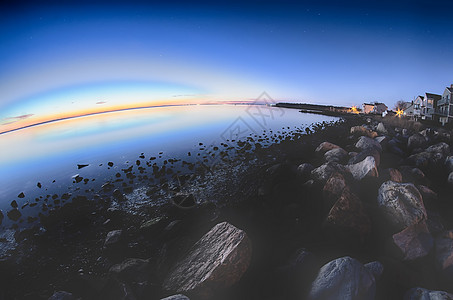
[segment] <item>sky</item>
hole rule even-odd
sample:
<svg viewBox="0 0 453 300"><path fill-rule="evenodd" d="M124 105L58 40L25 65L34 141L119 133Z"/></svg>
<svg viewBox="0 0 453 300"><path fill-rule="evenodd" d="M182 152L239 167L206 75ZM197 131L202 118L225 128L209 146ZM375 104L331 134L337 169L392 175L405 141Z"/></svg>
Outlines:
<svg viewBox="0 0 453 300"><path fill-rule="evenodd" d="M163 2L107 1L55 1L11 2L0 6L0 133L45 121L112 110L158 105L197 104L216 102L253 102L265 91L274 101L315 103L348 106L379 100L391 107L399 100L409 101L426 92L442 94L445 87L453 83L453 4L437 1L257 1L168 1Z"/></svg>

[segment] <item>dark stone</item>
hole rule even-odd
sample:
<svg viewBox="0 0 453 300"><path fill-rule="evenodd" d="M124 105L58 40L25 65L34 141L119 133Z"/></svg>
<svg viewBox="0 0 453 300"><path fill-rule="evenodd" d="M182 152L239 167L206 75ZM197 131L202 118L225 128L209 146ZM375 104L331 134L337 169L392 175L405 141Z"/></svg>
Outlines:
<svg viewBox="0 0 453 300"><path fill-rule="evenodd" d="M176 294L178 295L174 295L167 297L160 299L162 300L190 300L189 298L181 294Z"/></svg>
<svg viewBox="0 0 453 300"><path fill-rule="evenodd" d="M369 148L362 151L350 159L348 163L349 165L358 163L362 161L367 157L369 156L373 156L375 160L377 168L380 164L380 153L374 148Z"/></svg>
<svg viewBox="0 0 453 300"><path fill-rule="evenodd" d="M411 151L417 148L426 148L428 144L428 140L426 137L419 133L417 133L409 137L407 144L407 148Z"/></svg>
<svg viewBox="0 0 453 300"><path fill-rule="evenodd" d="M16 201L17 200L13 200L10 205L12 206L10 207L17 208L18 206L18 205Z"/></svg>
<svg viewBox="0 0 453 300"><path fill-rule="evenodd" d="M453 294L448 293L443 291L435 291L426 289L419 287L415 287L417 288L413 288L406 292L404 296L404 300L453 300Z"/></svg>
<svg viewBox="0 0 453 300"><path fill-rule="evenodd" d="M121 240L122 236L122 230L115 230L108 232L104 242L104 246L107 247L111 246L118 243Z"/></svg>
<svg viewBox="0 0 453 300"><path fill-rule="evenodd" d="M334 144L328 142L324 142L320 144L315 150L316 153L323 155L328 151L336 148L340 148L340 147Z"/></svg>
<svg viewBox="0 0 453 300"><path fill-rule="evenodd" d="M22 191L18 196L18 198L24 198L25 196L25 195Z"/></svg>
<svg viewBox="0 0 453 300"><path fill-rule="evenodd" d="M429 253L433 247L433 239L427 228L426 224L422 221L421 223L412 225L408 227L402 231L398 233L393 235L392 239L394 244L400 251L402 255L402 259L407 261L421 258L429 254Z"/></svg>
<svg viewBox="0 0 453 300"><path fill-rule="evenodd" d="M324 186L323 190L324 206L329 210L338 199L342 195L343 191L347 185L346 181L344 177L341 173L335 172L334 172L328 180Z"/></svg>
<svg viewBox="0 0 453 300"><path fill-rule="evenodd" d="M400 183L403 181L402 176L402 174L397 169L391 168L390 168L382 170L379 177L383 182L391 180L392 181Z"/></svg>
<svg viewBox="0 0 453 300"><path fill-rule="evenodd" d="M344 149L340 148L336 148L328 151L324 154L324 158L326 162L331 162L342 163L346 162L347 158L348 158L348 154Z"/></svg>
<svg viewBox="0 0 453 300"><path fill-rule="evenodd" d="M382 147L381 147L380 143L371 138L363 136L361 136L355 145L356 148L361 150L365 150L369 148L373 148L380 152L382 151Z"/></svg>
<svg viewBox="0 0 453 300"><path fill-rule="evenodd" d="M19 219L22 215L18 209L16 207L15 209L11 209L13 210L8 211L7 215L10 220L15 221L19 220Z"/></svg>
<svg viewBox="0 0 453 300"><path fill-rule="evenodd" d="M195 207L197 203L196 202L194 197L193 194L179 193L178 193L173 197L171 199L171 203L175 206L181 209L190 209Z"/></svg>
<svg viewBox="0 0 453 300"><path fill-rule="evenodd" d="M56 291L52 296L47 299L50 300L76 300L76 298L72 295L74 294L64 291Z"/></svg>
<svg viewBox="0 0 453 300"><path fill-rule="evenodd" d="M88 164L77 164L78 169L81 169L86 167L90 165Z"/></svg>

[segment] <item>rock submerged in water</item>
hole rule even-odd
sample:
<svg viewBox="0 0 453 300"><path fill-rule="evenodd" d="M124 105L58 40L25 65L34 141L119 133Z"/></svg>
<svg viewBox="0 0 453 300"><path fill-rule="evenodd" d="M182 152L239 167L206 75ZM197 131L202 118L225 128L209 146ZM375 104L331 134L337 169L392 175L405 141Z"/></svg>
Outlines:
<svg viewBox="0 0 453 300"><path fill-rule="evenodd" d="M348 257L343 257L334 260L328 263L321 268L316 278L312 284L308 299L313 300L321 300L354 299L361 300L374 299L376 287L374 276L365 266L355 259Z"/></svg>
<svg viewBox="0 0 453 300"><path fill-rule="evenodd" d="M239 280L248 267L250 262L252 249L250 240L245 232L224 221L216 225L207 233L192 247L187 256L177 263L163 283L164 289L170 291L194 294L200 297L209 297L220 289L225 288L230 286Z"/></svg>
<svg viewBox="0 0 453 300"><path fill-rule="evenodd" d="M391 181L388 181L383 183L379 189L377 201L378 201L378 207L386 221L390 224L393 230L397 232L417 223L426 221L427 215L420 192L418 190L413 184L409 183L404 184Z"/></svg>

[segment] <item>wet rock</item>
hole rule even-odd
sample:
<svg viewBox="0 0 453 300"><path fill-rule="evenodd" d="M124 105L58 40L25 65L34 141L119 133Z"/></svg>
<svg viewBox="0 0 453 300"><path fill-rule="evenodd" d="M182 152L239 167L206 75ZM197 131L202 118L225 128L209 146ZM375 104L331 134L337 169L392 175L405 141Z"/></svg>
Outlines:
<svg viewBox="0 0 453 300"><path fill-rule="evenodd" d="M355 145L356 148L362 150L368 149L369 148L373 148L380 152L382 151L382 148L379 142L375 141L375 140L368 137L362 136L360 138Z"/></svg>
<svg viewBox="0 0 453 300"><path fill-rule="evenodd" d="M413 288L406 292L404 296L404 300L453 300L453 294L448 293L444 291L435 291L426 289L419 287L415 287L417 288Z"/></svg>
<svg viewBox="0 0 453 300"><path fill-rule="evenodd" d="M42 184L39 182L38 181L37 186L38 188L42 188Z"/></svg>
<svg viewBox="0 0 453 300"><path fill-rule="evenodd" d="M328 151L324 154L324 158L326 162L331 162L342 163L346 161L348 157L348 152L341 148L336 148Z"/></svg>
<svg viewBox="0 0 453 300"><path fill-rule="evenodd" d="M402 182L402 174L397 169L391 168L387 168L389 169L384 169L380 174L380 179L384 181L392 181L400 183Z"/></svg>
<svg viewBox="0 0 453 300"><path fill-rule="evenodd" d="M50 300L76 300L76 298L72 295L74 294L64 291L56 291L52 296L47 299Z"/></svg>
<svg viewBox="0 0 453 300"><path fill-rule="evenodd" d="M381 121L377 126L376 131L381 134L387 134L388 132L385 126Z"/></svg>
<svg viewBox="0 0 453 300"><path fill-rule="evenodd" d="M324 155L327 151L337 148L341 148L340 147L334 144L328 142L324 142L320 144L315 150L316 153Z"/></svg>
<svg viewBox="0 0 453 300"><path fill-rule="evenodd" d="M358 163L350 165L347 165L347 167L350 171L354 179L359 181L366 177L378 177L378 171L376 165L375 160L373 156L368 156L362 161Z"/></svg>
<svg viewBox="0 0 453 300"><path fill-rule="evenodd" d="M384 270L384 266L378 261L374 261L364 265L364 266L374 277L376 281L380 278Z"/></svg>
<svg viewBox="0 0 453 300"><path fill-rule="evenodd" d="M314 168L314 167L312 164L308 163L301 163L297 168L296 172L299 177L305 180L310 178L311 172Z"/></svg>
<svg viewBox="0 0 453 300"><path fill-rule="evenodd" d="M157 225L165 218L161 217L156 217L142 223L140 227L140 230L144 232L148 232L153 230L153 229L157 227Z"/></svg>
<svg viewBox="0 0 453 300"><path fill-rule="evenodd" d="M77 164L78 169L81 169L86 167L90 165L88 164Z"/></svg>
<svg viewBox="0 0 453 300"><path fill-rule="evenodd" d="M16 201L17 200L13 200L10 205L12 206L10 207L17 208L18 206L18 205Z"/></svg>
<svg viewBox="0 0 453 300"><path fill-rule="evenodd" d="M0 226L2 224L4 217L3 211L1 209L0 211Z"/></svg>
<svg viewBox="0 0 453 300"><path fill-rule="evenodd" d="M112 194L115 198L116 199L119 201L124 201L125 199L123 193L118 189L114 189L116 190L113 190Z"/></svg>
<svg viewBox="0 0 453 300"><path fill-rule="evenodd" d="M419 148L425 149L428 144L428 140L426 137L419 133L416 133L408 138L407 147L411 152L413 150Z"/></svg>
<svg viewBox="0 0 453 300"><path fill-rule="evenodd" d="M114 163L112 162L108 162L108 166L111 167L113 167Z"/></svg>
<svg viewBox="0 0 453 300"><path fill-rule="evenodd" d="M190 300L189 298L181 294L176 294L178 295L174 295L167 297L160 299L162 300Z"/></svg>
<svg viewBox="0 0 453 300"><path fill-rule="evenodd" d="M339 198L342 195L343 191L347 185L346 181L344 177L341 173L335 172L334 172L328 180L324 186L323 191L323 196L326 209L330 209L332 206Z"/></svg>
<svg viewBox="0 0 453 300"><path fill-rule="evenodd" d="M312 170L311 174L312 178L316 181L322 182L326 182L331 176L334 172L336 172L340 173L344 176L346 176L350 173L349 169L344 166L337 163L329 162L328 162L313 170Z"/></svg>
<svg viewBox="0 0 453 300"><path fill-rule="evenodd" d="M122 236L122 230L114 230L109 232L108 231L106 238L104 242L104 246L107 247L111 246L118 243L121 240Z"/></svg>
<svg viewBox="0 0 453 300"><path fill-rule="evenodd" d="M391 181L387 181L380 186L378 193L378 207L381 213L393 230L397 231L401 231L410 226L427 220L427 214L422 199L421 195L417 188L412 184L408 183L406 184L398 183Z"/></svg>
<svg viewBox="0 0 453 300"><path fill-rule="evenodd" d="M371 232L371 221L358 197L349 191L349 189L344 189L340 198L338 199L330 210L326 219L326 224L335 227L339 230L345 230L348 232L352 231L356 233L362 238L366 237Z"/></svg>
<svg viewBox="0 0 453 300"><path fill-rule="evenodd" d="M312 284L308 299L314 300L317 299L329 300L340 299L374 299L376 286L374 276L358 261L350 257L343 257L334 260L328 263L321 268L316 279Z"/></svg>
<svg viewBox="0 0 453 300"><path fill-rule="evenodd" d="M453 172L449 173L449 174L447 178L447 184L452 187L453 187Z"/></svg>
<svg viewBox="0 0 453 300"><path fill-rule="evenodd" d="M110 273L128 282L133 281L139 282L140 281L144 281L148 276L149 261L147 260L136 258L128 258L119 264L113 265L109 270Z"/></svg>
<svg viewBox="0 0 453 300"><path fill-rule="evenodd" d="M210 297L214 292L232 285L239 280L248 267L251 259L251 244L247 234L243 231L226 222L223 222L216 225L197 242L191 249L186 257L177 263L163 283L164 289L171 291L187 293L191 293L205 297Z"/></svg>
<svg viewBox="0 0 453 300"><path fill-rule="evenodd" d="M435 239L435 260L437 269L442 271L448 268L453 268L453 230L449 230L444 232Z"/></svg>
<svg viewBox="0 0 453 300"><path fill-rule="evenodd" d="M25 195L22 191L18 196L18 198L24 198L25 196Z"/></svg>
<svg viewBox="0 0 453 300"><path fill-rule="evenodd" d="M375 160L377 168L379 166L380 162L380 153L374 148L369 148L362 151L356 155L351 158L348 163L350 165L358 163L362 161L367 157L369 156L373 156Z"/></svg>
<svg viewBox="0 0 453 300"><path fill-rule="evenodd" d="M417 259L428 255L433 247L433 239L427 228L426 224L422 222L408 227L402 231L392 236L392 240L394 244L399 250L402 255L402 259L408 261Z"/></svg>
<svg viewBox="0 0 453 300"><path fill-rule="evenodd" d="M366 136L370 138L375 138L378 134L375 132L362 126L354 126L350 128L350 133L356 136Z"/></svg>
<svg viewBox="0 0 453 300"><path fill-rule="evenodd" d="M14 209L13 209L7 212L7 216L10 220L15 221L19 220L22 215L18 209L16 208Z"/></svg>

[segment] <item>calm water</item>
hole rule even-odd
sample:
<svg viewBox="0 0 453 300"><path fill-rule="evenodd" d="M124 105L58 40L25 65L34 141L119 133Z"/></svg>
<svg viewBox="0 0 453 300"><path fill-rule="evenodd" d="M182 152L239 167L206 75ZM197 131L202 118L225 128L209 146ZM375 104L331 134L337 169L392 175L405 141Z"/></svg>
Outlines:
<svg viewBox="0 0 453 300"><path fill-rule="evenodd" d="M74 177L78 174L91 183L95 178L99 185L111 179L118 170L137 164L137 160L147 161L151 158L157 158L153 162L162 162L169 158L186 158L190 151L194 155L216 145L234 140L244 140L248 136L258 136L264 133L274 133L307 127L316 122L336 120L338 118L309 114L301 114L296 110L258 106L209 105L201 106L162 107L124 111L84 117L42 125L0 135L0 208L5 212L11 209L10 204L13 199L19 203L19 210L25 203L31 203L39 196L63 191L74 184ZM17 197L22 191L25 195L24 199ZM77 164L88 164L79 170ZM113 167L108 166L108 162L114 162ZM42 187L37 186L38 181Z"/></svg>

